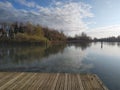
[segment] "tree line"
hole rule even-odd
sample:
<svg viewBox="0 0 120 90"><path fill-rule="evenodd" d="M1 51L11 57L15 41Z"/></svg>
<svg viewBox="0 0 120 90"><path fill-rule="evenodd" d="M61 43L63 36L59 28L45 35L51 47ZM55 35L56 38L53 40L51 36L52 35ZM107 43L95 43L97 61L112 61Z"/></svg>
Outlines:
<svg viewBox="0 0 120 90"><path fill-rule="evenodd" d="M104 42L120 42L120 36L114 37L113 35L112 37L102 38L98 39L96 38L95 37L93 41L97 41Z"/></svg>
<svg viewBox="0 0 120 90"><path fill-rule="evenodd" d="M0 26L0 41L8 41L23 42L37 42L44 43L48 42L61 41L66 41L66 37L63 32L60 32L54 29L46 28L48 27L43 27L39 25L33 25L33 24L29 22L25 23L20 23L17 22L9 24L7 23L1 23Z"/></svg>
<svg viewBox="0 0 120 90"><path fill-rule="evenodd" d="M92 40L92 38L85 33L83 31L82 33L77 35L76 33L75 37L69 37L67 38L68 42L74 42L72 43L83 42L91 42Z"/></svg>

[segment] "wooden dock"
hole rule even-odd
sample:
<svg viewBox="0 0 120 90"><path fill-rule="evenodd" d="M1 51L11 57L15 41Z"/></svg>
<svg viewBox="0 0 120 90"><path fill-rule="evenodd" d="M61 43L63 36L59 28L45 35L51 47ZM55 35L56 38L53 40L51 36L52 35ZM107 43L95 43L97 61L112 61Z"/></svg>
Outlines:
<svg viewBox="0 0 120 90"><path fill-rule="evenodd" d="M66 74L60 73L36 73L20 72L0 72L0 90L108 90L103 84L97 76L98 75L88 74L72 74L64 73Z"/></svg>

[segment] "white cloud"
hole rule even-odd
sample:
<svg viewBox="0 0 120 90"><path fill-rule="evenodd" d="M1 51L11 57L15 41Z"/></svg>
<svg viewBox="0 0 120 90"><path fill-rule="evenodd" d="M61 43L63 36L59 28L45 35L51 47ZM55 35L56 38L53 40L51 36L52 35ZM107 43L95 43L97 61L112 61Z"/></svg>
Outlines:
<svg viewBox="0 0 120 90"><path fill-rule="evenodd" d="M65 31L64 32L68 35L72 35L80 33L82 31L87 29L88 28L87 25L88 22L85 22L84 20L85 18L89 18L93 17L93 15L90 10L91 10L91 6L87 4L80 2L68 2L64 3L62 2L58 2L54 1L51 5L47 7L43 7L39 5L34 2L26 2L26 0L19 0L20 3L29 7L33 7L36 9L32 10L34 9L28 11L23 9L21 10L15 9L15 7L11 7L4 9L2 8L6 7L5 2L3 3L2 1L2 5L4 6L0 6L0 10L4 10L3 11L0 15L0 20L5 21L31 21L31 22L40 24L44 26L45 26L59 30ZM2 15L5 16L3 15L7 16L7 18L3 17L1 17ZM8 13L10 12L11 14Z"/></svg>
<svg viewBox="0 0 120 90"><path fill-rule="evenodd" d="M42 18L46 21L47 21L45 24L47 23L48 26L54 28L61 30L62 30L68 34L73 34L73 35L77 32L75 31L79 31L76 33L83 31L81 30L86 30L88 28L86 23L82 20L85 18L89 17L93 17L93 14L90 12L91 6L90 6L87 4L82 3L80 2L78 3L74 2L64 3L60 2L56 2L55 4L54 2L54 7L45 8L41 7L39 9L40 13L44 14L45 16Z"/></svg>
<svg viewBox="0 0 120 90"><path fill-rule="evenodd" d="M19 3L28 7L35 7L36 5L36 3L31 1L28 2L27 0L16 0L16 2L20 2Z"/></svg>
<svg viewBox="0 0 120 90"><path fill-rule="evenodd" d="M120 35L120 25L113 25L111 26L101 27L87 31L86 33L92 37L96 37L100 38L107 37L116 36Z"/></svg>
<svg viewBox="0 0 120 90"><path fill-rule="evenodd" d="M0 2L0 7L8 8L12 8L13 7L11 3L7 1L5 2Z"/></svg>

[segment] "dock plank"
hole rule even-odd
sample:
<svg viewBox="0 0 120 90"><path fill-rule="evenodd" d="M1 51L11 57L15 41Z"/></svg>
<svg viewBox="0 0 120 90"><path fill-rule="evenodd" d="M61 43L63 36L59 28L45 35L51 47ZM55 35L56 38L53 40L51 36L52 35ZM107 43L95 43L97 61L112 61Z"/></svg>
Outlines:
<svg viewBox="0 0 120 90"><path fill-rule="evenodd" d="M0 87L0 90L3 90L14 82L21 76L24 74L22 73L18 74L20 75L14 76L14 78L13 78Z"/></svg>
<svg viewBox="0 0 120 90"><path fill-rule="evenodd" d="M22 72L0 72L0 90L108 90L108 89L102 82L97 75L93 74L83 74L85 75L77 74L61 73L38 73Z"/></svg>

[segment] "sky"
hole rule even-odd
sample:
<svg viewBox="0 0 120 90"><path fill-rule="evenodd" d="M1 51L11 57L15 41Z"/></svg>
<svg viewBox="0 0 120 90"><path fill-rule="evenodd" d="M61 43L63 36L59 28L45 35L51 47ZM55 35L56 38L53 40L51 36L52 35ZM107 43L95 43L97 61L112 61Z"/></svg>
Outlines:
<svg viewBox="0 0 120 90"><path fill-rule="evenodd" d="M15 21L22 22L28 22L28 21L35 24L40 24L40 25L55 29L59 31L62 31L67 35L73 36L82 32L84 32L88 34L90 36L94 38L95 37L99 38L103 37L116 36L120 35L120 10L119 12L120 6L120 0L0 0L0 22L17 22Z"/></svg>

